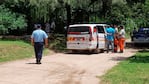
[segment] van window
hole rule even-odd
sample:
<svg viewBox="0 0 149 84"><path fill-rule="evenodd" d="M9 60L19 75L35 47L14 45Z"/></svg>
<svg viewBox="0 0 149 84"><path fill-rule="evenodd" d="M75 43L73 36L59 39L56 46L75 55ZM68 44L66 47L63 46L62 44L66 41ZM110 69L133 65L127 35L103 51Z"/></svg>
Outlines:
<svg viewBox="0 0 149 84"><path fill-rule="evenodd" d="M76 27L70 27L68 31L68 33L73 34L79 34L77 33L82 34L90 34L90 27L86 26L78 26Z"/></svg>
<svg viewBox="0 0 149 84"><path fill-rule="evenodd" d="M106 33L104 31L104 27L102 26L97 26L98 30L98 33Z"/></svg>

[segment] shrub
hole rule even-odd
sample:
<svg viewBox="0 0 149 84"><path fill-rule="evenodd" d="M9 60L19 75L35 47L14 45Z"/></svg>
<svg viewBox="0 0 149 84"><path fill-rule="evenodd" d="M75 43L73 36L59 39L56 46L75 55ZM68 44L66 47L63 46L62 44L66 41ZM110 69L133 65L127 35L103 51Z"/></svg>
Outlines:
<svg viewBox="0 0 149 84"><path fill-rule="evenodd" d="M0 5L0 34L4 34L8 33L8 29L12 30L19 29L24 29L27 25L26 21L25 20L25 15L20 14L12 12L7 8L3 5Z"/></svg>

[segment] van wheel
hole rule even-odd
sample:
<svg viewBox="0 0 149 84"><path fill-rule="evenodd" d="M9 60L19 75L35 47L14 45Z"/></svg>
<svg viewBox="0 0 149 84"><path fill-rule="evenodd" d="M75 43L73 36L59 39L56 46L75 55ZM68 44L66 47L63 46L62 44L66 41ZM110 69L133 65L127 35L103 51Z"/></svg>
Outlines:
<svg viewBox="0 0 149 84"><path fill-rule="evenodd" d="M99 49L95 49L94 52L94 53L98 54L99 53Z"/></svg>
<svg viewBox="0 0 149 84"><path fill-rule="evenodd" d="M72 53L77 53L79 51L77 50L72 50Z"/></svg>
<svg viewBox="0 0 149 84"><path fill-rule="evenodd" d="M101 48L100 53L104 53L104 49L102 49Z"/></svg>
<svg viewBox="0 0 149 84"><path fill-rule="evenodd" d="M72 53L72 50L67 50L66 54L67 53L69 54Z"/></svg>

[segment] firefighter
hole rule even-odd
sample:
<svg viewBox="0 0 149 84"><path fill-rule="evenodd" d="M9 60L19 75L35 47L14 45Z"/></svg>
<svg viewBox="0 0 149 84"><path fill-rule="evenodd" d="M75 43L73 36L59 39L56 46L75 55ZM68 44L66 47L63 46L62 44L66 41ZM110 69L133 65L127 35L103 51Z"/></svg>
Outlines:
<svg viewBox="0 0 149 84"><path fill-rule="evenodd" d="M119 43L120 53L123 53L124 49L125 41L125 30L123 26L120 26L120 29L118 37L119 39Z"/></svg>

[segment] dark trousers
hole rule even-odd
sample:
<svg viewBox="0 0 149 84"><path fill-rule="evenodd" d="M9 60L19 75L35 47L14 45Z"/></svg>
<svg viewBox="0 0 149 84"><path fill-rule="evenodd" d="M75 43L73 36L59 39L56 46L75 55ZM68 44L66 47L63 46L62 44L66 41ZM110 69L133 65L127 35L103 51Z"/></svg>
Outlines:
<svg viewBox="0 0 149 84"><path fill-rule="evenodd" d="M34 45L35 54L36 60L41 60L42 58L43 47L44 43L42 42L35 42Z"/></svg>
<svg viewBox="0 0 149 84"><path fill-rule="evenodd" d="M111 48L112 52L114 52L114 41L108 40L107 41L106 45L107 43L107 51L108 53Z"/></svg>

